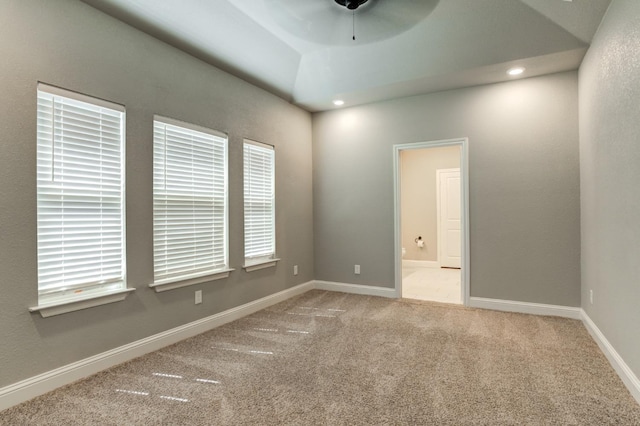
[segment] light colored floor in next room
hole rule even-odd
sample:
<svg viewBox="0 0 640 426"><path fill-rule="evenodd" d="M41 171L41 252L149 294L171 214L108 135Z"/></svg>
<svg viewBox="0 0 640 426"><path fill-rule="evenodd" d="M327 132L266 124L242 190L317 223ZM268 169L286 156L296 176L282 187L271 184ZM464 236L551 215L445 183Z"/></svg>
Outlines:
<svg viewBox="0 0 640 426"><path fill-rule="evenodd" d="M402 272L403 279L402 284L402 297L405 298L439 302L443 303L462 304L461 291L461 270L435 267L403 267Z"/></svg>

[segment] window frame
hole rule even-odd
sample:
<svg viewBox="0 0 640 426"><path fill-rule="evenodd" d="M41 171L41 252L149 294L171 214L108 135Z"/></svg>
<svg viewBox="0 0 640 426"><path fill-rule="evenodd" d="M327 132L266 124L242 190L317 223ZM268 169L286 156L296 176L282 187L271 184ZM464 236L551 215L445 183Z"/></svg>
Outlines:
<svg viewBox="0 0 640 426"><path fill-rule="evenodd" d="M126 264L126 155L126 111L123 105L38 82L37 87L37 164L36 168L38 277L38 305L28 309L46 317L122 300L135 289L127 289ZM100 219L92 229L101 236L98 243L86 248L87 242L77 237L80 222L95 221L98 215ZM77 271L90 270L98 265L110 271L97 274L84 274L89 281L83 282L64 267L64 257L69 257L68 264ZM104 215L115 221L117 237L107 236ZM88 252L98 254L88 267L78 263ZM64 284L54 284L45 289L43 282L56 282L57 274ZM76 230L76 237L61 230L65 226ZM100 175L92 175L96 162L100 163ZM50 238L57 236L62 243L52 246ZM87 207L95 209L96 198L100 199L96 212L86 212ZM109 122L114 125L112 133L117 136L107 136ZM115 256L116 261L110 262L105 259ZM104 198L117 198L109 203ZM50 229L57 230L57 234L50 234ZM114 169L117 186L113 184ZM116 216L108 214L109 208ZM115 166L106 165L115 161Z"/></svg>
<svg viewBox="0 0 640 426"><path fill-rule="evenodd" d="M277 257L276 232L276 169L275 146L249 139L243 139L243 207L244 229L244 263L243 268L248 272L275 266L280 259ZM259 171L264 174L270 174L270 178L271 194L268 201L271 203L270 216L270 238L272 250L268 253L255 255L250 255L247 251L250 244L248 237L249 230L248 227L248 193L250 176L247 174L255 164L251 162L252 158L247 155L253 150L261 150L264 152L269 152L270 160L270 172ZM254 188L258 193L263 192L264 188Z"/></svg>
<svg viewBox="0 0 640 426"><path fill-rule="evenodd" d="M153 125L154 131L153 144L153 237L154 251L153 255L154 271L154 280L150 287L159 292L215 280L227 278L233 270L229 265L229 226L228 211L229 207L228 186L228 152L229 140L228 135L222 132L182 121L154 114ZM223 264L212 268L191 272L175 272L164 274L160 274L158 247L161 245L157 239L159 235L160 221L159 217L163 214L160 207L161 201L157 198L162 191L156 192L159 185L158 179L163 179L166 186L167 146L167 126L177 132L181 132L192 137L212 137L211 151L219 149L216 144L222 143L223 158L221 162L222 166L223 186L222 192L223 212L222 224L223 232ZM156 126L163 126L164 132L164 138L161 142L157 138L156 131ZM211 212L212 222L217 220L214 215L216 195L212 192L211 197L212 208ZM167 203L172 193L165 188L163 193L165 198L164 202ZM164 154L159 153L162 149L156 144L164 144ZM165 211L164 222L168 225L169 220ZM169 255L170 248L165 247L165 256ZM165 269L168 269L169 260L165 260ZM216 236L212 234L211 241L215 241ZM160 171L161 165L162 161L165 169ZM215 159L212 154L211 162L215 163ZM173 196L178 197L175 190ZM159 158L159 154L165 157ZM217 172L212 172L212 176ZM213 259L217 255L213 254Z"/></svg>

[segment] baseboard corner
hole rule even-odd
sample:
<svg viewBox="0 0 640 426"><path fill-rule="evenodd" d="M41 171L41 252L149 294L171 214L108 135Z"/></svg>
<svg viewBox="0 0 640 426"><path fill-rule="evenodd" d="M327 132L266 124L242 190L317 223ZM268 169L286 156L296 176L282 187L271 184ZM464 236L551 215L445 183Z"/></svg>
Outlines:
<svg viewBox="0 0 640 426"><path fill-rule="evenodd" d="M598 345L635 400L640 404L640 380L622 358L593 321L584 310L580 308L582 321L589 333Z"/></svg>

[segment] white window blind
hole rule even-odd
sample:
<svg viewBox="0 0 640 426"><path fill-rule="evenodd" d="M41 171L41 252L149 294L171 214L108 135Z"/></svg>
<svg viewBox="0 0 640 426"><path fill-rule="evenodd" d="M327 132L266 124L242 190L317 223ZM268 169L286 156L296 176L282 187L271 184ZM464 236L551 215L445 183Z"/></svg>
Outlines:
<svg viewBox="0 0 640 426"><path fill-rule="evenodd" d="M245 263L249 264L275 258L275 152L272 146L252 141L245 140L243 149L244 165L244 228L245 250Z"/></svg>
<svg viewBox="0 0 640 426"><path fill-rule="evenodd" d="M39 304L43 305L95 296L125 288L125 252L123 192L124 176L123 166L124 152L124 108L119 105L45 85L39 83L37 94L37 227Z"/></svg>
<svg viewBox="0 0 640 426"><path fill-rule="evenodd" d="M154 118L154 283L159 284L184 280L208 275L227 268L228 239L227 232L227 136L215 131L161 117Z"/></svg>

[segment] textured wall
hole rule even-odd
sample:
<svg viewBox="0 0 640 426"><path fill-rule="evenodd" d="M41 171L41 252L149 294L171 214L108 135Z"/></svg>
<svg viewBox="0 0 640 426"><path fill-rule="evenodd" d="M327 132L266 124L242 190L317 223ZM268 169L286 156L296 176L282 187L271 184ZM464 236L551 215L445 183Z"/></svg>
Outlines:
<svg viewBox="0 0 640 426"><path fill-rule="evenodd" d="M284 101L131 28L78 1L0 0L0 183L0 366L0 387L98 353L216 313L313 279L311 115ZM36 84L40 81L126 105L127 112L126 169L127 178L126 197L128 286L138 288L125 301L44 319L26 309L37 304L36 203ZM229 133L230 264L236 271L227 279L157 294L147 287L153 280L152 233L152 115L159 114ZM276 145L277 251L282 260L277 267L246 274L240 267L243 261L242 196L242 139L246 137ZM203 289L204 304L194 306L194 290ZM295 277L291 273L293 264L299 264L300 274Z"/></svg>
<svg viewBox="0 0 640 426"><path fill-rule="evenodd" d="M401 239L403 246L406 250L405 260L438 261L437 216L437 182L436 173L437 169L460 168L460 147L456 146L401 151L400 155L401 191L401 221L402 235ZM420 235L425 243L424 248L418 248L415 239Z"/></svg>
<svg viewBox="0 0 640 426"><path fill-rule="evenodd" d="M471 296L571 306L580 306L580 261L577 73L570 72L497 84L400 99L328 112L313 114L315 279L387 287L394 286L393 144L469 137ZM353 264L362 265L361 275L353 275Z"/></svg>
<svg viewBox="0 0 640 426"><path fill-rule="evenodd" d="M582 306L636 375L640 376L640 265L640 150L640 3L636 0L614 0L611 5L580 68L580 132L582 243ZM590 301L589 291L593 291L593 305Z"/></svg>

